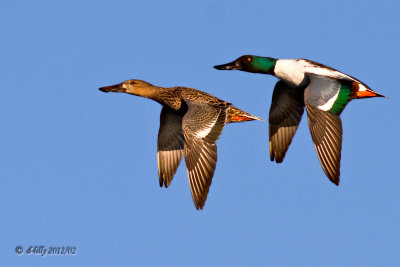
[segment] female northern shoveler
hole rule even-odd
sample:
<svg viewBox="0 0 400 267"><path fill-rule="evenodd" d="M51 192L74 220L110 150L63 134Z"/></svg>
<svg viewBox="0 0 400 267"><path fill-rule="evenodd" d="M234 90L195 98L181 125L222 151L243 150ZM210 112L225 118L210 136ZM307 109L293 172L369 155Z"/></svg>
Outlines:
<svg viewBox="0 0 400 267"><path fill-rule="evenodd" d="M261 119L251 115L235 107L231 104L199 90L183 87L164 88L155 86L149 83L139 80L128 80L119 84L98 88L104 92L122 92L152 99L164 106L161 111L157 158L160 188L164 185L168 188L184 154L185 158L190 187L196 209L202 209L205 203L216 165L217 157L217 148L215 143L221 134L226 123L241 122Z"/></svg>
<svg viewBox="0 0 400 267"><path fill-rule="evenodd" d="M339 184L342 137L342 123L339 116L348 102L354 99L372 97L385 97L371 89L364 83L348 75L327 66L305 59L278 59L248 55L240 57L234 61L226 64L214 66L214 68L221 70L240 70L248 72L274 75L280 79L275 85L269 117L269 136L270 158L278 163L282 161L300 122L305 106L308 114L308 122L313 141L321 164L324 171L330 180L337 185Z"/></svg>

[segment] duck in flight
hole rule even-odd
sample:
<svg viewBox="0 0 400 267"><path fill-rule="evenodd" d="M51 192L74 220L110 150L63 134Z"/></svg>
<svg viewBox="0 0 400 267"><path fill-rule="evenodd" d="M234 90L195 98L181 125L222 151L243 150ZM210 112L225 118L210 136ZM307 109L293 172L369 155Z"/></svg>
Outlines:
<svg viewBox="0 0 400 267"><path fill-rule="evenodd" d="M322 64L305 59L278 59L249 55L244 55L232 62L226 64L214 66L217 70L239 70L249 72L273 75L279 79L274 88L269 116L269 144L271 161L282 162L298 127L305 107L308 115L308 123L312 138L319 160L326 175L334 184L338 185L340 178L340 165L342 141L342 123L339 116L347 104L353 99L376 97L385 97L374 91L365 84L355 78Z"/></svg>
<svg viewBox="0 0 400 267"><path fill-rule="evenodd" d="M160 126L158 136L158 148L157 153L159 184L168 188L175 174L183 156L185 156L186 165L192 197L197 209L203 209L216 166L217 158L217 150L216 141L220 136L226 123L243 122L262 119L251 115L235 107L231 104L199 90L185 87L176 87L166 88L155 86L142 80L128 80L119 84L98 88L104 92L121 92L148 98L160 103L162 107L160 118Z"/></svg>

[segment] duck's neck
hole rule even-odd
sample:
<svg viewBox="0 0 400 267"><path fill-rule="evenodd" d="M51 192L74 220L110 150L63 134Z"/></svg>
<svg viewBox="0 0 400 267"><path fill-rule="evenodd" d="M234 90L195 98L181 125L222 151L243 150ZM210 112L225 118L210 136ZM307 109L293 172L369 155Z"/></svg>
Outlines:
<svg viewBox="0 0 400 267"><path fill-rule="evenodd" d="M151 99L163 105L169 106L170 107L176 110L180 108L181 101L177 101L175 92L174 88L167 88L154 86L149 84L149 85L140 86L136 87L134 91L130 93L132 94Z"/></svg>
<svg viewBox="0 0 400 267"><path fill-rule="evenodd" d="M141 85L135 85L134 89L129 92L130 93L134 95L135 95L151 99L156 100L157 96L159 93L160 89L165 89L149 84L145 84Z"/></svg>
<svg viewBox="0 0 400 267"><path fill-rule="evenodd" d="M273 58L267 57L261 57L255 56L251 62L250 63L250 72L266 74L270 74L273 75L274 73L274 68L277 60Z"/></svg>

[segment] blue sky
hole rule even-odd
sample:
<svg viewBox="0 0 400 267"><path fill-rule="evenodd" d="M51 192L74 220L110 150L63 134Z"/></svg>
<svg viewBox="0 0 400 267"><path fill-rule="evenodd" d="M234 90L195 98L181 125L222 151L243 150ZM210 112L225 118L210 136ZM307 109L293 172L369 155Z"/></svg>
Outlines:
<svg viewBox="0 0 400 267"><path fill-rule="evenodd" d="M246 6L240 1L135 1L6 1L0 10L2 95L0 99L1 136L0 147L0 260L3 266L394 266L398 261L400 210L398 159L400 128L398 123L399 89L399 4L394 1L322 1L246 1ZM160 105L150 100L122 94L103 94L97 88L133 78L141 79L165 87L180 85L200 89L232 103L250 113L267 119L275 78L271 76L217 71L211 66L228 62L243 54L251 54L281 58L306 58L331 66L356 77L390 99L372 99L352 101L341 115L344 129L340 186L336 187L325 177L314 150L305 115L282 165L269 161L267 121L227 125L218 143L218 164L204 210L197 211L192 202L184 163L180 167L170 187L166 189L158 186L156 152ZM77 256L57 256L17 255L14 250L18 244L26 249L30 246L76 246Z"/></svg>

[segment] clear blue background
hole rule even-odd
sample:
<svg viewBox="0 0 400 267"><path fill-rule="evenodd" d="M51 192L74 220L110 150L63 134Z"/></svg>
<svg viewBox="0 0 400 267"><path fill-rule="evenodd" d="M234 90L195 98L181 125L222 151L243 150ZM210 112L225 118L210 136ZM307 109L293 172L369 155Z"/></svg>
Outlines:
<svg viewBox="0 0 400 267"><path fill-rule="evenodd" d="M143 1L16 1L3 2L0 12L1 41L0 154L0 266L394 266L399 263L400 217L399 128L399 4L393 1L245 1ZM192 202L184 162L180 167L169 189L158 186L156 152L160 105L149 100L123 94L103 94L97 88L133 78L142 79L160 86L186 86L203 90L232 103L248 112L267 119L275 77L239 72L216 71L211 66L228 62L243 54L252 54L282 58L306 58L334 67L360 79L390 99L372 99L352 101L342 115L344 131L340 187L336 187L325 177L314 151L305 115L282 165L269 162L267 122L255 122L227 125L218 143L218 164L204 211L197 211ZM76 246L76 256L59 256L17 255L14 250L18 244L26 250L30 245L59 246Z"/></svg>

